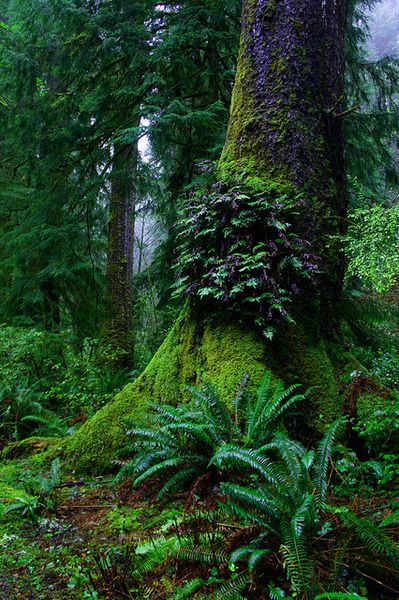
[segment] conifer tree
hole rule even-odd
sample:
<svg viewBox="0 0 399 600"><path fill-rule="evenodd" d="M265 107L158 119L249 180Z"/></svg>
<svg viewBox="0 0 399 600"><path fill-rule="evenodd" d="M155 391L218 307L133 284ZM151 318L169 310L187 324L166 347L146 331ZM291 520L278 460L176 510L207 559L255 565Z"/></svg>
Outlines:
<svg viewBox="0 0 399 600"><path fill-rule="evenodd" d="M184 384L197 382L205 374L226 400L245 372L255 384L268 365L288 382L292 378L314 388L307 414L311 428L320 428L340 410L332 363L328 353L326 336L332 336L336 325L335 310L342 286L342 270L337 252L336 237L340 233L346 210L345 172L343 148L344 20L344 0L322 3L318 0L283 0L279 2L244 0L241 42L227 138L216 179L189 209L189 220L215 206L230 206L235 217L226 216L226 228L243 227L241 220L245 214L254 228L234 239L237 245L257 234L261 244L270 224L284 232L286 226L273 211L283 210L294 203L297 214L294 224L300 236L306 236L313 252L320 256L321 277L312 286L304 288L295 324L280 325L274 342L268 345L250 323L239 319L240 304L231 318L216 295L210 302L214 309L213 318L209 318L210 306L202 303L200 293L195 292L190 308L182 313L169 335L141 377L99 413L69 441L67 450L82 468L103 467L122 437L117 425L120 419L136 413L147 400L174 403L184 396ZM209 249L211 231L219 228L220 218L216 222L205 220L207 227L194 233L203 237L203 248ZM196 279L194 288L189 276L187 289L205 292ZM214 264L219 265L227 257L214 255ZM249 199L245 213L235 211ZM277 232L276 244L287 244ZM241 255L240 260L253 260L251 256ZM186 255L195 261L196 252Z"/></svg>

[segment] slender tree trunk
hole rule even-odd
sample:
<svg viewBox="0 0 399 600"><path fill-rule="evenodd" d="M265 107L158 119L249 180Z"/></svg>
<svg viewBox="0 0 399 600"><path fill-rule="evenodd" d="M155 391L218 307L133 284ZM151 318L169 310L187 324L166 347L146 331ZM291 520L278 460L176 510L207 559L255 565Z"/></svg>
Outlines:
<svg viewBox="0 0 399 600"><path fill-rule="evenodd" d="M41 284L41 289L43 296L43 326L46 331L54 331L59 332L61 323L60 304L60 297L53 278L49 278Z"/></svg>
<svg viewBox="0 0 399 600"><path fill-rule="evenodd" d="M137 143L127 146L114 145L114 155L109 214L109 226L105 300L104 317L100 337L99 362L111 370L117 370L123 368L131 368L133 364L133 296L132 292L134 249L134 234L136 195L136 176L138 156L138 148Z"/></svg>

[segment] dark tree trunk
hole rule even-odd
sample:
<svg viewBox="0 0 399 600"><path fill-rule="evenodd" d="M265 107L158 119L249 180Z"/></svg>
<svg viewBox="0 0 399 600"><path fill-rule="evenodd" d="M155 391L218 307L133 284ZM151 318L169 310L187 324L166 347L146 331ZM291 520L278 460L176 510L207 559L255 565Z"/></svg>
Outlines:
<svg viewBox="0 0 399 600"><path fill-rule="evenodd" d="M43 309L43 325L45 330L58 332L60 329L61 320L60 309L60 297L53 278L49 278L41 284L41 289L43 296L43 301L42 305Z"/></svg>
<svg viewBox="0 0 399 600"><path fill-rule="evenodd" d="M336 326L334 312L341 290L343 274L343 261L336 235L342 233L345 221L346 205L344 146L342 117L344 93L344 0L244 0L241 44L228 133L221 161L221 172L226 176L260 177L266 186L273 184L291 185L305 193L306 204L295 227L313 243L314 249L322 259L318 297L314 305L320 307L320 321L324 335L331 333Z"/></svg>
<svg viewBox="0 0 399 600"><path fill-rule="evenodd" d="M133 296L132 291L134 248L134 236L136 193L136 176L138 156L138 148L137 143L127 146L115 145L113 165L109 214L109 227L104 316L100 338L99 359L102 364L111 370L116 370L124 368L131 368L133 364Z"/></svg>

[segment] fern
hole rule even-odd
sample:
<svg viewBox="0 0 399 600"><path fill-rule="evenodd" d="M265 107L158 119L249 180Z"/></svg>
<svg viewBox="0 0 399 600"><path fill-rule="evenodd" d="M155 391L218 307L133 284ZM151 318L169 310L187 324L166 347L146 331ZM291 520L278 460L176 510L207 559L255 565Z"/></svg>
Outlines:
<svg viewBox="0 0 399 600"><path fill-rule="evenodd" d="M280 550L282 553L293 590L297 592L308 590L313 572L312 564L309 558L307 546L307 539L303 536L297 534L294 528L286 523L282 523L282 543Z"/></svg>
<svg viewBox="0 0 399 600"><path fill-rule="evenodd" d="M278 539L293 591L297 593L305 592L309 589L313 574L313 566L309 556L310 536L316 531L319 521L320 497L316 492L321 489L324 499L327 486L327 466L332 450L335 433L342 421L333 424L319 444L317 452L308 451L298 442L282 434L276 434L272 440L257 450L228 445L218 450L210 463L223 467L225 462L235 466L241 466L255 474L261 482L256 489L232 483L222 483L221 492L228 497L228 508L241 520L262 526L264 531L273 533ZM232 554L231 561L251 555L256 550L263 551L254 542ZM252 558L256 563L256 554Z"/></svg>
<svg viewBox="0 0 399 600"><path fill-rule="evenodd" d="M345 419L339 418L332 424L318 446L313 467L313 480L315 488L315 499L319 509L324 509L326 500L328 481L327 483L327 478L329 462L334 445L335 440L338 429L344 424Z"/></svg>
<svg viewBox="0 0 399 600"><path fill-rule="evenodd" d="M387 527L393 525L399 525L399 510L397 509L392 513L384 518L380 525L380 527Z"/></svg>
<svg viewBox="0 0 399 600"><path fill-rule="evenodd" d="M382 554L388 556L398 556L399 550L399 545L389 537L376 525L369 520L360 518L350 511L339 513L340 520L344 525L355 532L357 536L367 547L372 553Z"/></svg>
<svg viewBox="0 0 399 600"><path fill-rule="evenodd" d="M175 588L172 598L172 600L184 600L192 598L197 591L205 584L204 580L200 578L194 578L194 579L187 581L183 586L179 588Z"/></svg>
<svg viewBox="0 0 399 600"><path fill-rule="evenodd" d="M180 548L176 554L176 558L180 560L187 560L193 562L197 562L201 564L207 565L214 564L228 564L228 556L226 552L222 549L216 549L208 550L200 546L190 549L192 548Z"/></svg>
<svg viewBox="0 0 399 600"><path fill-rule="evenodd" d="M215 596L218 600L220 598L222 599L237 600L241 598L240 592L246 591L245 590L248 585L249 581L248 577L244 574L239 574L236 578L229 581L221 585L221 587L216 591Z"/></svg>
<svg viewBox="0 0 399 600"><path fill-rule="evenodd" d="M280 476L269 460L256 457L254 461L251 453L271 440L283 416L292 405L305 396L293 395L298 386L292 386L285 391L281 381L272 381L271 372L266 372L255 398L247 391L247 376L241 381L233 400L233 415L212 384L206 384L200 389L190 388L193 399L190 404L179 406L148 404L151 411L147 417L148 423L146 427L129 424L127 434L132 442L124 447L128 455L135 454L122 468L115 480L119 481L125 476L132 477L136 486L148 480L158 479L160 483L159 499L175 492L196 479L208 469L216 475L214 466L217 465L225 470L231 469L236 463L235 452L241 453L241 464L244 460L244 449L233 450L239 445L247 447L247 469L263 469L261 474L277 486Z"/></svg>
<svg viewBox="0 0 399 600"><path fill-rule="evenodd" d="M134 566L134 575L137 576L142 577L146 574L153 571L157 567L165 562L171 554L177 552L181 542L178 539L176 535L169 537L159 537L153 541L143 543L137 546L135 553L136 560Z"/></svg>

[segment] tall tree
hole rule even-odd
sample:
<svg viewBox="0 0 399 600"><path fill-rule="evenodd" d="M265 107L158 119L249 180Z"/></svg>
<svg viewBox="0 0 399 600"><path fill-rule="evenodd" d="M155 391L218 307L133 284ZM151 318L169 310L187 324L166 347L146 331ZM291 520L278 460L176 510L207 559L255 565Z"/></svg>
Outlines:
<svg viewBox="0 0 399 600"><path fill-rule="evenodd" d="M176 402L185 394L183 385L196 382L203 375L210 379L226 399L246 372L255 384L268 364L287 381L293 378L314 386L310 417L314 428L340 412L333 367L324 336L332 336L335 324L334 311L342 283L342 269L337 258L336 236L341 230L346 208L345 173L343 149L342 114L344 63L344 0L336 0L326 3L319 0L244 0L241 45L230 117L229 131L217 178L190 208L189 218L217 210L218 205L227 206L219 246L221 253L215 256L205 275L212 279L228 271L231 255L225 252L224 237L241 224L244 229L233 241L241 247L246 240L252 244L250 256L235 252L234 260L252 261L253 237L262 267L257 278L242 280L247 285L262 285L272 271L272 279L277 280L284 261L278 262L273 274L272 259L279 247L292 248L285 223L278 219L276 212L294 204L297 214L295 226L320 257L321 277L316 286L304 288L295 324L280 326L274 342L268 345L248 322L240 323L236 313L229 319L223 299L214 301L215 311L213 318L206 318L209 305L203 306L196 281L188 281L187 290L195 283L196 296L177 321L171 332L141 377L101 411L68 442L67 450L83 468L104 466L123 436L118 427L120 419L136 413L146 400ZM206 248L220 221L216 219L195 233ZM275 233L274 250L267 237L271 230ZM241 220L248 221L253 229L247 231ZM246 189L237 191L237 181ZM298 267L299 257L290 257Z"/></svg>

